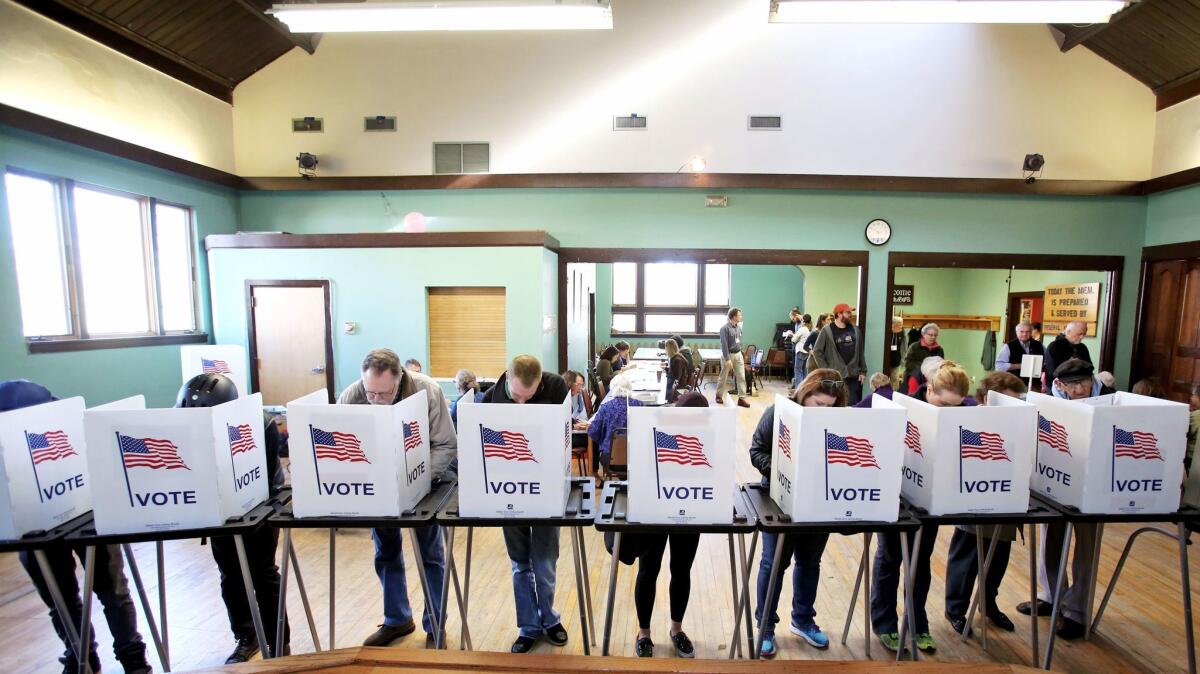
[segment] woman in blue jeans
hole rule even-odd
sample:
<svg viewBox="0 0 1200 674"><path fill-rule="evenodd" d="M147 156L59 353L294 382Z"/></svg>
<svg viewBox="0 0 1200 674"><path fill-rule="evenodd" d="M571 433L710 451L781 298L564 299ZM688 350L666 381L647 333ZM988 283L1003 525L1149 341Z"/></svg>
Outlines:
<svg viewBox="0 0 1200 674"><path fill-rule="evenodd" d="M780 592L776 592L767 608L767 592L773 571L781 578L790 562L794 559L792 612L789 630L816 648L827 648L829 640L816 623L814 606L820 574L820 563L828 538L828 533L788 535L779 554L780 569L773 569L779 535L764 533L762 554L758 579L756 622L761 622L764 607L771 613L763 631L761 657L769 659L777 655L774 627L779 620L777 610ZM830 369L815 369L801 382L792 399L800 405L811 407L846 407L847 393L843 379L837 371ZM773 450L773 434L776 423L773 405L765 410L754 433L750 450L752 464L763 474L763 485L769 485Z"/></svg>

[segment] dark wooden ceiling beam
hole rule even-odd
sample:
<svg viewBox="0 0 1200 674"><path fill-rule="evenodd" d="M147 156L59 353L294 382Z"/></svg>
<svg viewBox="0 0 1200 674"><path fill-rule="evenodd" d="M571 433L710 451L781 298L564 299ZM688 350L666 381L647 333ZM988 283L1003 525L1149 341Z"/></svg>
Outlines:
<svg viewBox="0 0 1200 674"><path fill-rule="evenodd" d="M1156 97L1156 110L1161 110L1194 97L1200 94L1200 69L1189 74L1167 83L1154 90Z"/></svg>
<svg viewBox="0 0 1200 674"><path fill-rule="evenodd" d="M294 34L283 24L272 16L265 13L265 8L250 0L233 0L235 4L241 7L270 27L275 31L286 38L294 45L312 55L315 51L318 34Z"/></svg>

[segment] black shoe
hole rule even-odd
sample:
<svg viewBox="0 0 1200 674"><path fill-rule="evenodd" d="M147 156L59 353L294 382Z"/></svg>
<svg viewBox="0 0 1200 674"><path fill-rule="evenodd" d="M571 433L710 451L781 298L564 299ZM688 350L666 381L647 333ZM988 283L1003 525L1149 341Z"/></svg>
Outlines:
<svg viewBox="0 0 1200 674"><path fill-rule="evenodd" d="M65 655L59 658L59 662L63 665L63 674L78 674L79 668L79 664L76 658L72 655ZM99 672L101 668L101 661L97 652L92 652L89 657L89 664L92 672Z"/></svg>
<svg viewBox="0 0 1200 674"><path fill-rule="evenodd" d="M364 640L363 646L372 647L386 647L394 641L415 631L415 622L411 620L404 624L396 626L380 625L378 630Z"/></svg>
<svg viewBox="0 0 1200 674"><path fill-rule="evenodd" d="M640 637L636 639L635 650L637 657L653 657L653 653L654 645L652 641L649 637Z"/></svg>
<svg viewBox="0 0 1200 674"><path fill-rule="evenodd" d="M1058 637L1064 640L1074 640L1083 637L1086 632L1086 627L1082 624L1074 620L1064 617L1059 626L1056 633Z"/></svg>
<svg viewBox="0 0 1200 674"><path fill-rule="evenodd" d="M693 644L684 632L681 631L671 635L671 639L674 645L677 656L681 658L694 658L695 654Z"/></svg>
<svg viewBox="0 0 1200 674"><path fill-rule="evenodd" d="M145 657L144 647L133 652L122 654L118 654L117 658L123 669L126 674L151 674L153 670L148 663ZM98 663L94 670L98 672L99 668Z"/></svg>
<svg viewBox="0 0 1200 674"><path fill-rule="evenodd" d="M960 635L963 634L964 628L967 628L967 622L965 616L957 616L947 613L945 616L955 633ZM971 633L968 627L968 637Z"/></svg>
<svg viewBox="0 0 1200 674"><path fill-rule="evenodd" d="M511 653L528 653L536 643L536 639L524 636L519 636L513 643L510 650Z"/></svg>
<svg viewBox="0 0 1200 674"><path fill-rule="evenodd" d="M547 637L552 645L560 647L566 645L568 641L568 634L560 622L544 630Z"/></svg>
<svg viewBox="0 0 1200 674"><path fill-rule="evenodd" d="M1037 615L1043 617L1052 615L1052 604L1048 602L1038 599L1037 602ZM1016 610L1023 615L1031 615L1030 602L1023 602L1017 605Z"/></svg>
<svg viewBox="0 0 1200 674"><path fill-rule="evenodd" d="M993 625L1002 630L1011 632L1015 630L1015 625L1007 615L997 609L988 612L987 617Z"/></svg>
<svg viewBox="0 0 1200 674"><path fill-rule="evenodd" d="M225 661L225 664L233 664L248 662L253 656L259 652L259 647L255 638L240 638L237 642L235 648Z"/></svg>

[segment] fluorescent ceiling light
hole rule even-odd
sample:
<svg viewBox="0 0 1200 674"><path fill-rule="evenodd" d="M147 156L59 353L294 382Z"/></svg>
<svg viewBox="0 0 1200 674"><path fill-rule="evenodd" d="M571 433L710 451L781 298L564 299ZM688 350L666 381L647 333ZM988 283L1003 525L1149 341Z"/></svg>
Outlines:
<svg viewBox="0 0 1200 674"><path fill-rule="evenodd" d="M1125 0L776 0L769 21L777 23L987 23L1084 24L1107 23L1112 15L1125 7Z"/></svg>
<svg viewBox="0 0 1200 674"><path fill-rule="evenodd" d="M438 1L276 4L268 12L295 33L334 32L549 30L612 30L612 15L609 0L449 0Z"/></svg>

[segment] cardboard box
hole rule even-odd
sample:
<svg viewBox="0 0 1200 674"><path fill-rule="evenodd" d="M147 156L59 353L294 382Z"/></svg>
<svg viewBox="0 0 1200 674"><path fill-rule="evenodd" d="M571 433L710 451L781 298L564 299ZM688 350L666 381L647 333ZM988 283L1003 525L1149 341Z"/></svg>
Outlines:
<svg viewBox="0 0 1200 674"><path fill-rule="evenodd" d="M87 452L83 420L84 398L75 397L7 412L0 415L0 540L15 539L34 531L49 530L91 509L91 485L86 458Z"/></svg>
<svg viewBox="0 0 1200 674"><path fill-rule="evenodd" d="M695 408L689 407L633 407L628 410L628 494L627 517L629 522L664 524L723 524L732 522L735 489L736 409L724 407Z"/></svg>

